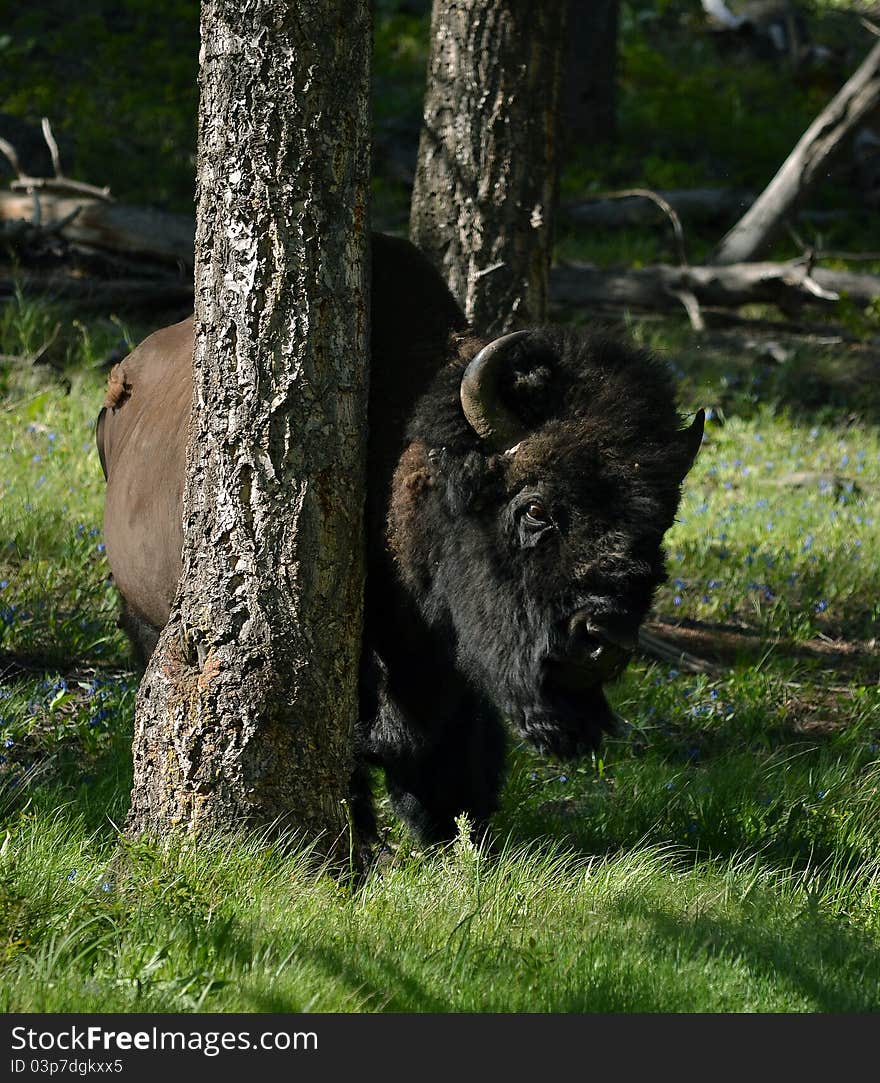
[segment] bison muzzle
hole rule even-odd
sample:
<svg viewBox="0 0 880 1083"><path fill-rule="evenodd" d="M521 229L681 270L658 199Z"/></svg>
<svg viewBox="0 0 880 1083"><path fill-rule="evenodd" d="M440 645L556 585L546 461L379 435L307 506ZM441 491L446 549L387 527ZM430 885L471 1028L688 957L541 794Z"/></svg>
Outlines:
<svg viewBox="0 0 880 1083"><path fill-rule="evenodd" d="M569 758L591 752L615 722L603 688L626 667L657 586L665 579L663 540L679 505L681 486L702 441L703 411L683 429L669 372L656 358L615 338L562 327L518 331L488 343L470 336L461 312L440 277L412 244L379 235L373 237L371 367L366 524L368 552L357 752L351 795L358 828L367 841L376 834L368 766L381 765L394 808L424 843L449 839L462 812L481 830L497 806L506 753L506 724L540 752ZM106 479L105 538L110 567L124 601L123 622L145 661L169 615L181 569L181 509L192 386L193 319L156 332L114 369L96 435Z"/></svg>

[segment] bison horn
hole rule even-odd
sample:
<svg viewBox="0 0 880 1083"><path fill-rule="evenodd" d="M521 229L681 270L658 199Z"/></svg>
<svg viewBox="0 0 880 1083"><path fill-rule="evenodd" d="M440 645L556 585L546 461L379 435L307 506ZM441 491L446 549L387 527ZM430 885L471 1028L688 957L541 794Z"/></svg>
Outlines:
<svg viewBox="0 0 880 1083"><path fill-rule="evenodd" d="M499 400L499 377L509 361L510 347L529 335L530 331L517 331L493 340L480 350L467 366L461 380L460 397L465 417L478 436L499 452L508 449L523 439L527 431L521 420Z"/></svg>

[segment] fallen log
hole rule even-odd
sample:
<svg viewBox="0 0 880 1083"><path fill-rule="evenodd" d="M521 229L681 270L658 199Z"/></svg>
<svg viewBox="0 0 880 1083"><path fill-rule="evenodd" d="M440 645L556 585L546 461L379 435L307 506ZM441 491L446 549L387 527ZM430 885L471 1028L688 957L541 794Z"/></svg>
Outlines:
<svg viewBox="0 0 880 1083"><path fill-rule="evenodd" d="M634 269L608 270L587 264L571 263L555 266L550 273L550 300L561 306L591 305L656 310L666 310L681 305L683 296L691 296L698 305L733 308L752 303L775 304L785 311L795 311L807 304L831 309L844 294L857 304L866 305L880 295L880 276L828 270L812 266L809 260L801 258L781 263L763 262L722 265L683 266L657 265Z"/></svg>
<svg viewBox="0 0 880 1083"><path fill-rule="evenodd" d="M193 216L163 211L151 207L105 201L93 198L54 194L46 191L23 192L1 191L0 196L0 223L23 221L35 226L50 230L60 226L59 233L68 242L169 266L192 270L195 225Z"/></svg>
<svg viewBox="0 0 880 1083"><path fill-rule="evenodd" d="M44 293L92 307L137 308L191 303L194 223L193 217L140 206L38 192L27 193L0 192L0 226L20 222L26 228L62 237L73 249L80 267L45 269L26 267L15 279L25 291ZM880 295L880 276L816 268L803 258L781 263L764 262L713 266L684 266L658 265L635 269L605 270L589 264L569 263L552 268L550 279L550 301L558 306L590 306L665 311L686 303L693 322L699 318L695 305L730 309L753 302L776 304L788 313L806 305L831 307L842 294L864 306ZM13 275L9 271L0 278L0 297L14 292ZM655 203L642 198L612 201L608 204L641 203L662 219ZM97 273L103 263L104 274Z"/></svg>
<svg viewBox="0 0 880 1083"><path fill-rule="evenodd" d="M175 279L171 276L144 278L121 278L109 280L57 271L43 273L19 273L15 275L0 275L0 300L14 297L19 290L28 296L45 296L51 300L70 301L88 309L104 309L114 311L141 311L191 307L193 302L193 286L190 278Z"/></svg>
<svg viewBox="0 0 880 1083"><path fill-rule="evenodd" d="M617 228L666 224L664 217L658 210L656 203L646 196L616 197L612 192L564 204L560 212L575 223L600 228ZM682 220L692 224L709 224L733 220L744 212L754 201L754 194L745 190L728 188L684 189L658 190L657 194L667 202Z"/></svg>
<svg viewBox="0 0 880 1083"><path fill-rule="evenodd" d="M780 264L762 263L716 267L712 266L678 267L659 265L636 269L611 271L584 264L567 264L554 267L550 273L550 302L564 308L626 309L667 312L682 305L682 297L690 295L698 306L726 309L753 303L771 303L792 314L805 305L832 311L838 295L847 295L855 304L866 305L880 295L880 276L814 269L808 276L804 260ZM0 275L0 298L13 296L17 287L27 294L44 294L93 308L138 309L192 304L193 283L189 273L108 279L59 270L44 272L34 271Z"/></svg>

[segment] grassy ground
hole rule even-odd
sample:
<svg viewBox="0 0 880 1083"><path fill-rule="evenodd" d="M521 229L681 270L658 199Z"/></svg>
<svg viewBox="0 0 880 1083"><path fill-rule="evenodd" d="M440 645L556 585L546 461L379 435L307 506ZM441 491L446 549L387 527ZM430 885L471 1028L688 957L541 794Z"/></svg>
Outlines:
<svg viewBox="0 0 880 1083"><path fill-rule="evenodd" d="M0 665L0 866L0 1004L5 1010L682 1011L862 1011L880 1008L880 832L876 812L880 779L877 627L880 446L870 388L833 405L867 365L863 346L799 344L783 367L734 356L722 332L696 340L680 321L632 323L628 333L665 354L679 378L684 408L709 403L714 416L669 542L671 580L658 597L655 626L716 667L703 675L640 657L612 693L629 726L594 761L561 765L516 747L496 829L501 856L478 853L463 841L433 856L418 854L397 824L387 822L396 857L390 869L354 893L310 871L301 851L259 839L218 840L208 845L130 843L120 838L130 783L129 750L136 680L119 633L100 533L102 480L91 434L104 377L95 364L121 331L107 320L74 327L71 314L22 301L4 308L0 354L31 351L58 322L71 329L63 376L7 363L0 416Z"/></svg>
<svg viewBox="0 0 880 1083"><path fill-rule="evenodd" d="M608 1011L836 1012L880 1009L880 828L876 812L880 779L880 662L876 643L880 570L880 372L875 315L845 307L839 324L819 332L709 320L710 331L696 337L681 318L627 320L618 330L664 354L679 382L683 410L710 407L707 436L669 540L670 580L658 596L653 628L708 664L704 673L639 656L611 694L627 726L593 761L562 765L514 746L492 856L462 841L439 853L423 855L389 818L392 865L356 892L314 872L301 848L257 838L134 844L120 837L131 783L130 744L136 677L115 621L116 603L101 540L102 478L92 438L105 375L95 365L123 340L138 340L150 329L17 298L0 311L0 538L0 1008L9 1011ZM119 198L191 206L194 33L191 4L161 0L166 41L153 34L155 4L88 0L75 17L50 0L19 13L0 37L0 108L18 116L48 112L70 150L72 176L112 186ZM785 71L722 57L681 5L657 1L624 4L620 142L569 161L562 190L566 200L600 188L735 183L758 190L837 83L834 72L798 89ZM384 1L377 4L376 207L381 221L406 213L405 157L417 130L426 41L424 18ZM608 264L670 258L667 228L584 233L562 217L559 252ZM840 177L816 196L825 209L850 211L832 220L824 244L877 249L872 222ZM815 26L851 70L858 46L844 5L816 3ZM688 236L693 260L721 234L715 228ZM55 334L48 367L20 363Z"/></svg>

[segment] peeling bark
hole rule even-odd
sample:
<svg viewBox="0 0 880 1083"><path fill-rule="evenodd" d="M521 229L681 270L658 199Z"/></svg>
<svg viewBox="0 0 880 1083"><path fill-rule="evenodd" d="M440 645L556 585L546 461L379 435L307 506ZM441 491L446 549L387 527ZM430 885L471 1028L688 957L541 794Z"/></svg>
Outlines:
<svg viewBox="0 0 880 1083"><path fill-rule="evenodd" d="M432 16L428 83L410 223L410 238L426 252L440 270L472 325L487 335L514 327L544 319L557 187L557 119L562 53L562 29L566 4L559 0L537 5L525 0L435 0Z"/></svg>
<svg viewBox="0 0 880 1083"><path fill-rule="evenodd" d="M184 499L183 575L173 610L138 692L134 742L135 779L129 823L132 832L278 823L318 839L321 853L348 851L346 798L351 767L361 629L368 330L369 7L365 0L303 0L295 6L279 0L203 0L195 290L194 397Z"/></svg>

